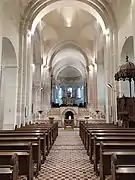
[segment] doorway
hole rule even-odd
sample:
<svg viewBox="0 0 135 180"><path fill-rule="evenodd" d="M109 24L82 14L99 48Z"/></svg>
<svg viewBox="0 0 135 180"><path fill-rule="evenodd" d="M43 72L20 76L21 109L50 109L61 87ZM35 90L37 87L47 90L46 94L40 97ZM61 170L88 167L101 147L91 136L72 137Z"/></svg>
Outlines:
<svg viewBox="0 0 135 180"><path fill-rule="evenodd" d="M65 114L65 119L72 120L70 119L74 119L74 115L72 111L67 111Z"/></svg>

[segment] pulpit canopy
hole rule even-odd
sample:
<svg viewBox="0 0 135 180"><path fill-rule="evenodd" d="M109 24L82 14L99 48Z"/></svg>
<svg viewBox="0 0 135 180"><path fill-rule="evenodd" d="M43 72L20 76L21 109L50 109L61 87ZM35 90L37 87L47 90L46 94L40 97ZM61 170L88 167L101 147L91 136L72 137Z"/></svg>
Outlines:
<svg viewBox="0 0 135 180"><path fill-rule="evenodd" d="M135 75L135 67L134 63L130 62L128 56L126 57L126 61L122 66L121 64L120 69L115 75L115 80L117 81L121 80L126 81L124 80L129 80L133 79L134 81Z"/></svg>
<svg viewBox="0 0 135 180"><path fill-rule="evenodd" d="M126 62L122 65L121 65L119 70L115 75L115 80L117 81L121 80L123 81L128 80L129 82L130 93L130 97L132 97L131 86L131 81L133 80L135 83L135 67L134 63L133 63L129 61L129 57L127 55L126 58Z"/></svg>

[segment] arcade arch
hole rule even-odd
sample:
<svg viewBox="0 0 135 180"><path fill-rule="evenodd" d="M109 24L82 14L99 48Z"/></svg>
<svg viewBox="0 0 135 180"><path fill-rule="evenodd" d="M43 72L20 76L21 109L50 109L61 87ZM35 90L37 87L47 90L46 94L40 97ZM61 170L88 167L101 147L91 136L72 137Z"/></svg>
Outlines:
<svg viewBox="0 0 135 180"><path fill-rule="evenodd" d="M126 61L126 56L130 57L129 58L129 62L130 61L134 63L134 47L133 36L130 36L126 38L122 48L121 55L121 65L125 63ZM121 92L119 92L123 95L124 94L127 98L129 95L129 85L128 81L122 81L120 82L121 88ZM134 84L132 81L132 92L134 92Z"/></svg>
<svg viewBox="0 0 135 180"><path fill-rule="evenodd" d="M16 123L17 123L16 120L17 102L17 87L18 89L17 82L17 73L18 71L16 54L12 43L8 38L4 37L2 39L2 52L1 71L1 101L0 99L1 106L0 110L1 124L1 128L6 129L13 129Z"/></svg>
<svg viewBox="0 0 135 180"><path fill-rule="evenodd" d="M27 67L23 69L21 69L22 75L23 77L19 77L18 82L21 84L18 86L22 86L23 83L24 85L23 87L26 91L23 93L28 94L29 92L29 86L24 75L26 71L27 73L27 77L29 77L30 76L28 67L30 66L29 62L33 64L33 58L34 57L29 57L28 53L33 51L32 50L32 37L38 24L46 14L52 11L58 7L70 6L79 8L84 10L90 13L99 23L101 27L104 41L105 42L103 46L106 57L108 61L106 62L105 63L105 67L106 77L108 77L109 69L107 68L114 67L116 59L115 60L116 57L111 55L114 53L115 49L114 47L117 43L115 31L114 31L116 27L115 20L115 19L111 10L107 4L102 1L96 0L98 1L94 2L90 0L84 0L83 2L79 1L71 1L65 4L65 1L57 1L53 2L49 1L42 2L37 0L35 0L34 3L30 2L26 11L24 19L21 23L22 33L21 31L20 50L20 61L19 63L23 62L23 67ZM86 61L88 58L88 62L86 67L88 72L87 78L90 82L91 70L92 65L96 70L95 60L97 55L96 49L93 55L92 53L92 58L89 58L91 53L86 54L85 59ZM106 88L106 116L109 117L109 107L111 106L113 101ZM60 46L57 51L57 47L57 43L56 42L56 47L52 52L50 56L50 57L54 58L54 56L64 47ZM25 96L23 96L24 98L20 103L23 104L23 110L24 112L24 106L28 106L30 110L30 102L27 102ZM49 70L51 68L47 63L43 65L48 77L49 76L51 75ZM105 83L107 84L108 81L113 81L113 77L112 75L112 79L106 79ZM111 72L113 75L115 71L115 67ZM84 47L79 50L80 52L80 50L83 52L85 48ZM42 78L44 79L43 85L47 79ZM26 121L22 119L23 123ZM115 93L113 97L115 98ZM48 98L48 102L49 104L49 100ZM19 95L18 98L20 98ZM17 105L20 106L19 104Z"/></svg>

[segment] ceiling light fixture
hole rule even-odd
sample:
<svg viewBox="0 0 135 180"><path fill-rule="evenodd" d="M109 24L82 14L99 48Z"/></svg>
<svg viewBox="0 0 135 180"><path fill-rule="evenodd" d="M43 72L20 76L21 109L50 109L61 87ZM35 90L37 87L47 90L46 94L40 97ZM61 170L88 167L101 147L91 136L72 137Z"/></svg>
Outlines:
<svg viewBox="0 0 135 180"><path fill-rule="evenodd" d="M66 25L67 27L71 27L72 25L72 20L69 18L67 18L66 21Z"/></svg>

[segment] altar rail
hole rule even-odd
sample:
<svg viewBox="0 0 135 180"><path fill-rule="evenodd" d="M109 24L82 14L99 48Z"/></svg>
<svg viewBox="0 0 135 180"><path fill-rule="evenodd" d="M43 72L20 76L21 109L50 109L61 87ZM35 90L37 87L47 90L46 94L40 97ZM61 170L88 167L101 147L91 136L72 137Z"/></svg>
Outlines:
<svg viewBox="0 0 135 180"><path fill-rule="evenodd" d="M83 120L73 120L76 121L75 127L79 127L79 125L80 121L86 123L90 123L94 124L98 123L96 124L101 123L105 123L107 122L103 119L93 119L85 120L81 119ZM41 120L37 119L33 121L35 122L33 123L47 124L51 121L43 119L42 120L40 119ZM64 127L64 124L62 124L62 120L55 120L55 117L54 119L54 123L57 122L58 122L58 124L59 128Z"/></svg>

